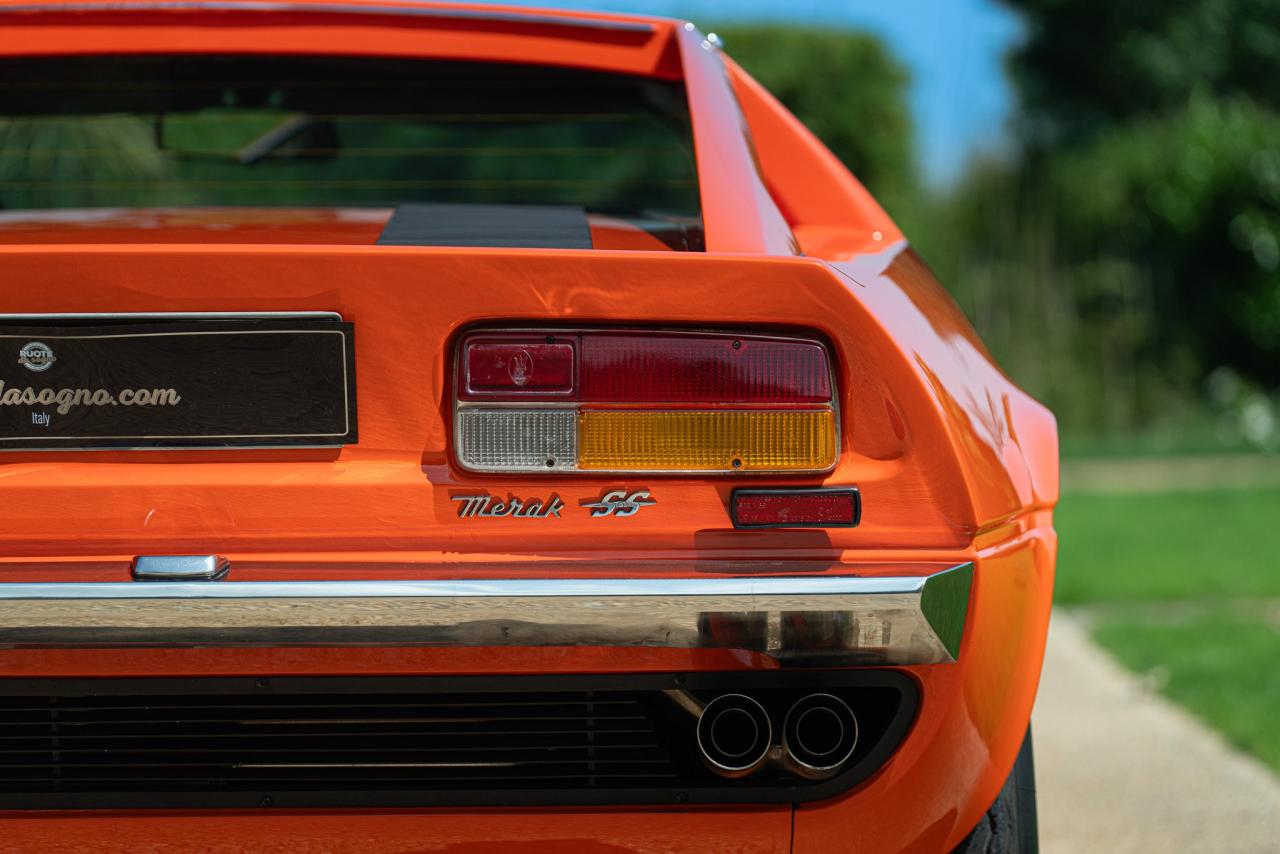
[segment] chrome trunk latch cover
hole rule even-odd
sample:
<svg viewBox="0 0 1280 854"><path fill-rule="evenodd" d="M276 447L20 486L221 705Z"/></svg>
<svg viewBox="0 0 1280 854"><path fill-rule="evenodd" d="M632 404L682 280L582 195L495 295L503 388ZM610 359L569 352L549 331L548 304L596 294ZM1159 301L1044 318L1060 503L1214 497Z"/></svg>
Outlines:
<svg viewBox="0 0 1280 854"><path fill-rule="evenodd" d="M133 581L215 581L223 579L229 573L230 565L228 559L215 555L147 555L134 558L131 570Z"/></svg>

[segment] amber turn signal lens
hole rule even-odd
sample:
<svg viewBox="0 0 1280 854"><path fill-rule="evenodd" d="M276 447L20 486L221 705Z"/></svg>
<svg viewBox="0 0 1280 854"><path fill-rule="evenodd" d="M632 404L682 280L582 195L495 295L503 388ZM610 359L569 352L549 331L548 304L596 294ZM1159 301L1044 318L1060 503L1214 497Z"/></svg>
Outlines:
<svg viewBox="0 0 1280 854"><path fill-rule="evenodd" d="M579 469L631 471L819 471L831 468L836 462L836 425L832 409L765 411L743 410L685 411L585 410L580 413L578 463Z"/></svg>

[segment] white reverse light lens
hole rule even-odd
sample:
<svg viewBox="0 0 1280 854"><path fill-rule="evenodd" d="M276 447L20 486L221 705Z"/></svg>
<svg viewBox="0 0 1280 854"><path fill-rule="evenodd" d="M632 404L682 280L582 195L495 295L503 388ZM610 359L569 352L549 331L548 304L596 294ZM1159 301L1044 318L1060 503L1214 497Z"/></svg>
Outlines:
<svg viewBox="0 0 1280 854"><path fill-rule="evenodd" d="M575 468L577 455L577 412L573 410L525 410L466 408L458 412L458 438L460 460L467 468L484 471L545 471L568 470Z"/></svg>

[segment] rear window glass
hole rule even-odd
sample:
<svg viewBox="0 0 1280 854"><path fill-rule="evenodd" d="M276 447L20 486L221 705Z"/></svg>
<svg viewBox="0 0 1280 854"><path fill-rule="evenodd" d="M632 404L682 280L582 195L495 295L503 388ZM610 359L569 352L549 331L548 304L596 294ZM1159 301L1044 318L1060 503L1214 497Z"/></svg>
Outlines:
<svg viewBox="0 0 1280 854"><path fill-rule="evenodd" d="M63 208L220 206L389 207L408 202L577 205L595 213L671 221L696 228L700 213L688 108L681 84L630 76L527 66L301 57L106 57L4 60L0 70L0 208L7 211Z"/></svg>

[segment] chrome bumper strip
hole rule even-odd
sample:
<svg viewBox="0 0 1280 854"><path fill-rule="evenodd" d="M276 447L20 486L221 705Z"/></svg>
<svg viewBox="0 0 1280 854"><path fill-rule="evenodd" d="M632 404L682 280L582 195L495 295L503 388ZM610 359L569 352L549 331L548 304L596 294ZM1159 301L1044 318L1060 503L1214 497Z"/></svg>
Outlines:
<svg viewBox="0 0 1280 854"><path fill-rule="evenodd" d="M675 579L505 579L462 581L432 581L0 583L0 647L100 647L134 644L171 646L254 645L588 646L744 649L795 662L835 664L926 664L956 661L968 606L974 568L966 564L927 576L887 577L812 576Z"/></svg>

